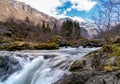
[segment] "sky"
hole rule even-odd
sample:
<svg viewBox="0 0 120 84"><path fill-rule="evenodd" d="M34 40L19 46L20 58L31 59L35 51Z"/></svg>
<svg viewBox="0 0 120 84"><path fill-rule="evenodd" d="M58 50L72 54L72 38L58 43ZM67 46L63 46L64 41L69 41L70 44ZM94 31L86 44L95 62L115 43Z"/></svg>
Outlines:
<svg viewBox="0 0 120 84"><path fill-rule="evenodd" d="M61 18L68 17L73 19L76 20L83 22L91 19L91 18L94 13L94 9L97 4L97 2L93 0L16 0L18 1L25 2L25 3L30 5L32 7L40 11L49 15L57 18Z"/></svg>

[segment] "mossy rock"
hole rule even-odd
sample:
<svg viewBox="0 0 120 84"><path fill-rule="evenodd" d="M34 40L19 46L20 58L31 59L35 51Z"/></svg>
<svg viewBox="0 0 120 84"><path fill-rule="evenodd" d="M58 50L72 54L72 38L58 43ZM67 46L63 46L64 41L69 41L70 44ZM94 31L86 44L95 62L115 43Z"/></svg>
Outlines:
<svg viewBox="0 0 120 84"><path fill-rule="evenodd" d="M103 52L108 53L112 53L113 51L113 49L111 45L104 45L102 48Z"/></svg>
<svg viewBox="0 0 120 84"><path fill-rule="evenodd" d="M103 68L103 70L107 72L111 72L114 71L119 70L119 67L118 67L111 65L105 65Z"/></svg>
<svg viewBox="0 0 120 84"><path fill-rule="evenodd" d="M1 46L1 49L6 50L14 51L15 50L23 50L31 48L28 46L30 45L25 43L20 45L16 43L12 43L4 46Z"/></svg>
<svg viewBox="0 0 120 84"><path fill-rule="evenodd" d="M1 37L0 39L0 43L4 43L8 42L8 38L6 37Z"/></svg>
<svg viewBox="0 0 120 84"><path fill-rule="evenodd" d="M57 44L53 42L49 43L43 43L39 44L34 47L36 49L48 49L49 50L54 49L58 49L60 47L58 46L57 45Z"/></svg>
<svg viewBox="0 0 120 84"><path fill-rule="evenodd" d="M73 63L70 68L70 71L78 71L83 70L85 65L86 65L86 60L78 60L74 62Z"/></svg>
<svg viewBox="0 0 120 84"><path fill-rule="evenodd" d="M103 52L107 54L107 56L111 58L112 57L116 56L120 56L120 45L116 44L112 45L104 45L102 49Z"/></svg>

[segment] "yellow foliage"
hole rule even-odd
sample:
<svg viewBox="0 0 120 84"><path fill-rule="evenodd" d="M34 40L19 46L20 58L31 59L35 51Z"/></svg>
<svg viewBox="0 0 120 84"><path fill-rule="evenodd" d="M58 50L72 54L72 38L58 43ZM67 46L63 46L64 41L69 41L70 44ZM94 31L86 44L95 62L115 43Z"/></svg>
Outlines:
<svg viewBox="0 0 120 84"><path fill-rule="evenodd" d="M107 67L107 65L103 67L104 70L110 72L114 71L113 70L113 66L108 65Z"/></svg>

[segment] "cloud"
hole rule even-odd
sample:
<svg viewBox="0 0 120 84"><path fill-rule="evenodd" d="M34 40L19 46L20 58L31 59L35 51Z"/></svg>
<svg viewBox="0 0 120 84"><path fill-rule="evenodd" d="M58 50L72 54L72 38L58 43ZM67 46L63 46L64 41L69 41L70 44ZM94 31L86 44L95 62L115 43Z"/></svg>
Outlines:
<svg viewBox="0 0 120 84"><path fill-rule="evenodd" d="M64 1L61 2L61 0L18 0L16 1L21 1L26 3L30 5L40 11L50 15L52 16L57 14L57 12L56 7L61 6L63 5Z"/></svg>
<svg viewBox="0 0 120 84"><path fill-rule="evenodd" d="M113 3L120 3L120 0L109 0Z"/></svg>
<svg viewBox="0 0 120 84"><path fill-rule="evenodd" d="M77 16L75 16L71 18L75 21L84 22L86 21L82 18Z"/></svg>
<svg viewBox="0 0 120 84"><path fill-rule="evenodd" d="M82 10L86 11L90 11L97 3L97 2L89 0L70 0L73 5L72 8L77 10L80 11L84 11Z"/></svg>
<svg viewBox="0 0 120 84"><path fill-rule="evenodd" d="M26 3L30 5L38 10L47 14L51 16L53 16L57 18L66 17L66 14L72 10L73 9L75 9L79 11L85 10L83 11L90 11L92 7L94 7L95 4L96 6L96 2L95 1L87 0L18 0L16 1L21 1ZM60 11L56 8L59 7L63 7L66 2L70 2L72 5L65 10L64 10L62 14L59 14ZM79 20L83 20L79 17L76 16L72 18L75 18L73 19L78 18Z"/></svg>

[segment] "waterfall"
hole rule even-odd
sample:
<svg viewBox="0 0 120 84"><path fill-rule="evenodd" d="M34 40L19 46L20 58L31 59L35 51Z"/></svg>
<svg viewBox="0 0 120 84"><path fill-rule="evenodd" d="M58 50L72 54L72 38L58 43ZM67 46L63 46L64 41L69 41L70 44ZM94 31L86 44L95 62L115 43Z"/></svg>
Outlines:
<svg viewBox="0 0 120 84"><path fill-rule="evenodd" d="M12 54L9 54L11 58L11 55L14 55L13 59L14 58L15 58L23 68L22 69L15 72L8 77L5 81L1 82L0 83L1 84L51 84L60 79L65 74L70 74L70 72L68 71L71 64L74 60L79 59L84 56L90 52L94 50L98 49L100 48L84 48L81 47L77 48L61 48L58 50L28 50L24 51L12 52ZM32 57L33 60L32 61L30 60L31 58L29 57ZM7 51L6 51L6 53L11 53ZM21 56L18 56L18 52L19 54ZM1 55L1 51L0 53Z"/></svg>

